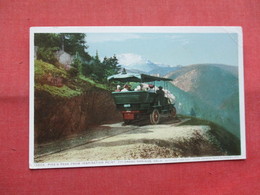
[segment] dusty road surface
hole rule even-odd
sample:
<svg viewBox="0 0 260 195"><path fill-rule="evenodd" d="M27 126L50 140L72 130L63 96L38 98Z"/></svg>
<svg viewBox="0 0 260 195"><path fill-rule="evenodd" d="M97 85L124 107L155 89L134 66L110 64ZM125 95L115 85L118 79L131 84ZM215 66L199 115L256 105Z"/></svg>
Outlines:
<svg viewBox="0 0 260 195"><path fill-rule="evenodd" d="M196 150L202 150L197 155L206 151L205 155L218 154L219 152L217 148L210 143L212 139L207 132L210 130L210 126L203 126L179 125L181 121L173 123L167 123L156 125L147 125L141 126L131 125L123 126L122 123L110 124L100 126L95 130L83 136L74 138L71 142L78 143L64 149L64 143L58 151L57 149L57 144L46 146L44 148L52 147L56 148L56 152L43 152L39 155L35 155L35 161L40 163L53 162L75 162L88 161L111 160L147 159L158 158L171 158L196 155Z"/></svg>

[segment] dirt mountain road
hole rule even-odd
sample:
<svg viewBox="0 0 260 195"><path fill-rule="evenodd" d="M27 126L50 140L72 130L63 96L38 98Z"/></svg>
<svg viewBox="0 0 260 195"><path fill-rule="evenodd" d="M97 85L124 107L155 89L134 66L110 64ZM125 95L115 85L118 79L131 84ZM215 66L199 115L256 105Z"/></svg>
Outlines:
<svg viewBox="0 0 260 195"><path fill-rule="evenodd" d="M79 162L88 161L111 160L149 159L158 158L171 158L187 156L206 155L213 155L220 154L220 151L212 143L212 137L210 137L208 132L211 128L209 126L189 125L178 125L185 121L183 121L174 123L168 122L157 125L148 125L140 126L130 125L124 126L120 123L103 125L98 127L98 130L94 130L90 133L84 136L74 138L72 142L77 143L73 147L69 147L52 153L47 153L36 156L35 161L40 163L55 162Z"/></svg>

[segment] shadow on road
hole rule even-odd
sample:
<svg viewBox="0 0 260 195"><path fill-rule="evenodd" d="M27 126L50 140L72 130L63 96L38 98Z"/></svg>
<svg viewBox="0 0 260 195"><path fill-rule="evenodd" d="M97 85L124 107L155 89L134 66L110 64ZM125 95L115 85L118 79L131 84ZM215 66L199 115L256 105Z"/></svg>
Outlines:
<svg viewBox="0 0 260 195"><path fill-rule="evenodd" d="M60 140L54 141L46 144L36 145L35 146L35 158L36 158L54 153L56 153L72 148L95 142L124 133L127 134L135 134L134 130L135 130L144 126L149 125L150 125L149 120L141 120L132 123L129 125L125 125L122 123L110 124L106 124L94 127L90 129L84 133ZM173 119L166 118L162 118L160 124L176 124L181 121L181 120L177 118ZM148 133L152 132L148 129L142 129L142 132L138 132L141 133ZM129 141L129 143L133 143L135 141ZM124 144L128 144L126 143L124 142Z"/></svg>

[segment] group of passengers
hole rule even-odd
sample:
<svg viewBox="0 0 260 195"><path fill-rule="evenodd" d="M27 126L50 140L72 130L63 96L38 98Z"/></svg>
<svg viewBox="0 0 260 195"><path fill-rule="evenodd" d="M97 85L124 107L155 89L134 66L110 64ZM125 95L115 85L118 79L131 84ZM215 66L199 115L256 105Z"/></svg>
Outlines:
<svg viewBox="0 0 260 195"><path fill-rule="evenodd" d="M126 84L122 87L124 88L122 90L120 85L117 85L117 87L115 91L115 92L119 92L134 91L143 91L156 92L156 91L158 88L151 84L147 85L149 84L139 84L133 91L131 88L132 86L128 84Z"/></svg>
<svg viewBox="0 0 260 195"><path fill-rule="evenodd" d="M162 86L156 87L155 85L151 84L141 83L133 90L131 89L131 85L127 84L124 85L122 90L120 85L117 85L115 92L119 92L136 91L145 91L152 92L158 94L159 97L165 97L169 99L171 103L174 103L175 101L175 97L169 90L163 89L163 87Z"/></svg>

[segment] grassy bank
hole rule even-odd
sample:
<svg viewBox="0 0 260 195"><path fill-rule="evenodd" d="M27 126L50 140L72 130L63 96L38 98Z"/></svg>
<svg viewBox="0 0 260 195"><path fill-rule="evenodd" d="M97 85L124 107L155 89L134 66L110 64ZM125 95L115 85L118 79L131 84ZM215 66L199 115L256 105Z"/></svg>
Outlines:
<svg viewBox="0 0 260 195"><path fill-rule="evenodd" d="M35 60L34 66L35 78L35 89L37 90L44 91L56 97L70 98L73 97L81 95L86 91L90 90L91 89L96 88L108 90L108 87L104 84L97 83L93 80L82 75L80 75L72 77L69 73L69 71L66 71L64 68L60 67L60 68L52 64L44 62L40 60Z"/></svg>

